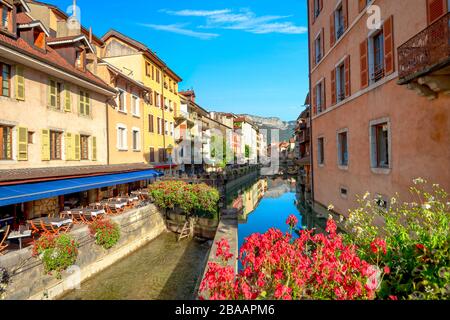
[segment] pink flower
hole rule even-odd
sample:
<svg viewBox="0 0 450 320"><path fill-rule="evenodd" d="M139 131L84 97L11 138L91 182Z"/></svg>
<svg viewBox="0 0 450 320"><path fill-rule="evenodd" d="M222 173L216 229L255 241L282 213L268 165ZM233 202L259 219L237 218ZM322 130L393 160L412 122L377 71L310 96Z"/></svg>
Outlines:
<svg viewBox="0 0 450 320"><path fill-rule="evenodd" d="M391 271L389 267L387 266L384 267L384 272L386 275L390 274Z"/></svg>
<svg viewBox="0 0 450 320"><path fill-rule="evenodd" d="M286 224L292 228L293 228L298 224L298 220L296 216L294 215L290 215L287 220L286 223Z"/></svg>
<svg viewBox="0 0 450 320"><path fill-rule="evenodd" d="M286 286L280 284L278 285L277 286L275 292L275 298L277 299L288 300L292 300L292 289Z"/></svg>

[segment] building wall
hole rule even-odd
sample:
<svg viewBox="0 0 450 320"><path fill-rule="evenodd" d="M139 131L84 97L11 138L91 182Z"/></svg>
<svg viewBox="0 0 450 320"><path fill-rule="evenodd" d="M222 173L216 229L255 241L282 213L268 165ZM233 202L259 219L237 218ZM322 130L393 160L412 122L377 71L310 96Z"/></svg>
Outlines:
<svg viewBox="0 0 450 320"><path fill-rule="evenodd" d="M108 104L108 123L109 149L109 160L110 164L142 163L146 161L144 153L144 132L146 128L144 126L145 102L142 96L142 90L140 90L129 81L127 81L120 77L118 78L116 83L112 83L110 73L104 65L99 68L99 76L112 86L126 91L125 98L126 114L118 110L118 97L115 101ZM117 129L118 125L124 125L127 129L127 147L125 151L118 148L118 138ZM131 104L133 94L139 98L139 115L132 115ZM139 148L133 151L133 128L137 128L140 132L139 141Z"/></svg>
<svg viewBox="0 0 450 320"><path fill-rule="evenodd" d="M91 91L85 90L90 93L90 116L83 116L78 114L78 105L79 87L70 83L71 108L70 112L52 110L48 106L48 76L41 72L24 66L25 90L25 101L18 101L15 97L15 69L14 62L1 60L12 65L11 97L0 97L0 124L14 126L13 135L13 160L0 160L0 169L32 168L107 164L106 114L106 97ZM41 133L42 129L56 130L64 133L81 134L90 136L89 143L89 160L77 161L56 160L52 161L42 161L42 138ZM28 144L28 161L17 161L18 139L17 127L27 128L29 132L33 132L33 142ZM92 160L92 136L97 138L97 161ZM61 149L62 158L66 160L65 138L63 133ZM62 98L64 103L64 92Z"/></svg>
<svg viewBox="0 0 450 320"><path fill-rule="evenodd" d="M316 202L326 206L332 203L338 213L347 214L348 210L356 206L356 195L364 195L366 191L389 198L397 192L409 201L408 189L414 178L421 177L432 183L437 183L450 191L450 97L442 94L435 101L430 101L409 90L404 86L397 85L398 73L397 48L427 26L426 0L408 0L408 6L415 10L405 10L405 3L401 1L380 0L373 3L380 6L383 21L393 14L394 61L394 73L365 89L361 89L360 60L360 51L359 44L368 37L371 31L366 26L367 17L364 12L359 14L358 1L348 1L349 27L346 32L330 51L330 16L338 1L323 1L323 9L316 21L311 26L311 44L313 45L316 34L324 27L325 58L312 70L311 79L313 87L320 79L325 78L326 96L326 111L313 117L314 179L314 194ZM387 119L391 127L391 169L382 171L371 169L370 122L379 119ZM331 71L346 55L350 55L350 73L351 95L341 103L331 106ZM349 164L347 169L340 169L338 165L337 134L340 129L348 129L348 142ZM317 141L319 137L325 138L325 162L323 166L318 165ZM340 190L343 187L348 189L348 196L341 196ZM312 50L311 57L315 56Z"/></svg>

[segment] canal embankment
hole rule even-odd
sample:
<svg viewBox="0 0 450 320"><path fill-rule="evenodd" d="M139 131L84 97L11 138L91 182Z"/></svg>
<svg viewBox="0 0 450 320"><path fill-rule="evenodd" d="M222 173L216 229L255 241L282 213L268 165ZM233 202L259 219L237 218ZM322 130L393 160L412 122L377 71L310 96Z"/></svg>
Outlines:
<svg viewBox="0 0 450 320"><path fill-rule="evenodd" d="M10 300L46 300L55 299L74 288L78 285L136 251L166 231L166 226L163 213L152 204L132 210L111 219L120 225L121 237L117 245L110 250L106 250L96 244L90 234L87 226L78 226L69 233L80 245L76 265L62 273L61 279L45 274L43 265L38 257L33 257L31 247L0 257L0 265L8 270L10 280L6 294L5 299Z"/></svg>

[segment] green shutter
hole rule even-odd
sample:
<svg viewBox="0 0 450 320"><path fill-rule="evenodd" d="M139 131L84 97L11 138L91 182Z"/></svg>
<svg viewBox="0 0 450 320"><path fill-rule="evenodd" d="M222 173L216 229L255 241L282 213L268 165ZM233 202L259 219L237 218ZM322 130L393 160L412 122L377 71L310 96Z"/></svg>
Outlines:
<svg viewBox="0 0 450 320"><path fill-rule="evenodd" d="M84 93L81 91L80 90L78 97L78 114L80 115L84 114L84 103L83 105L84 99Z"/></svg>
<svg viewBox="0 0 450 320"><path fill-rule="evenodd" d="M81 160L80 147L80 136L81 135L77 134L73 136L75 137L74 149L74 160L80 161Z"/></svg>
<svg viewBox="0 0 450 320"><path fill-rule="evenodd" d="M25 87L24 70L22 66L18 65L16 67L16 99L24 101L25 99Z"/></svg>
<svg viewBox="0 0 450 320"><path fill-rule="evenodd" d="M74 156L73 143L73 137L72 133L65 132L65 144L66 158L65 156L66 161L68 161L73 160Z"/></svg>
<svg viewBox="0 0 450 320"><path fill-rule="evenodd" d="M56 98L57 92L56 85L56 81L50 79L49 81L48 88L48 106L52 107L56 107L57 101L57 96Z"/></svg>
<svg viewBox="0 0 450 320"><path fill-rule="evenodd" d="M70 85L66 84L65 87L65 101L64 108L65 112L71 112L71 100Z"/></svg>
<svg viewBox="0 0 450 320"><path fill-rule="evenodd" d="M22 127L18 127L18 154L18 160L21 161L27 161L28 159L28 132L27 128Z"/></svg>
<svg viewBox="0 0 450 320"><path fill-rule="evenodd" d="M50 131L46 129L43 129L41 133L41 157L42 161L49 161L50 159Z"/></svg>
<svg viewBox="0 0 450 320"><path fill-rule="evenodd" d="M89 93L85 93L85 115L88 116L90 115L90 98Z"/></svg>
<svg viewBox="0 0 450 320"><path fill-rule="evenodd" d="M96 137L92 137L92 159L93 161L97 161L97 141Z"/></svg>

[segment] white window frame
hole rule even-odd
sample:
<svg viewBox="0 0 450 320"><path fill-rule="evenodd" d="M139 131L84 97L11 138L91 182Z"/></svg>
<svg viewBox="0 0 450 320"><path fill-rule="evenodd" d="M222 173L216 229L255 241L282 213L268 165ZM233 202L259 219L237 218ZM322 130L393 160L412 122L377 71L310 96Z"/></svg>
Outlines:
<svg viewBox="0 0 450 320"><path fill-rule="evenodd" d="M163 134L167 136L169 135L169 122L167 120L163 120L164 126Z"/></svg>
<svg viewBox="0 0 450 320"><path fill-rule="evenodd" d="M118 91L122 94L123 94L124 102L123 107L125 108L122 110L120 110L120 99L121 95L119 94L117 98L118 111L122 113L127 114L127 94L126 90L120 89L122 88L117 88Z"/></svg>
<svg viewBox="0 0 450 320"><path fill-rule="evenodd" d="M133 127L132 130L132 148L134 152L139 152L142 150L141 141L141 129L136 127ZM137 139L136 144L137 148L135 150L134 145L134 133L137 132Z"/></svg>
<svg viewBox="0 0 450 320"><path fill-rule="evenodd" d="M128 136L127 126L123 124L118 124L116 125L117 137L117 149L120 151L128 151L128 147L127 134ZM123 145L121 146L120 144L121 140L123 141ZM122 134L121 136L119 135Z"/></svg>
<svg viewBox="0 0 450 320"><path fill-rule="evenodd" d="M348 128L343 128L345 129L338 130L336 140L337 138L337 155L338 165L339 169L344 170L348 170L350 162L349 142L349 132ZM344 133L346 133L347 143L347 164L343 164L343 160L341 154L341 146L340 135Z"/></svg>
<svg viewBox="0 0 450 320"><path fill-rule="evenodd" d="M161 96L157 91L156 93L156 99L155 103L156 107L160 108L161 106Z"/></svg>
<svg viewBox="0 0 450 320"><path fill-rule="evenodd" d="M131 104L132 102L131 109L132 115L136 117L140 117L140 99L138 95L132 94L131 97ZM133 102L136 101L136 110L133 110Z"/></svg>
<svg viewBox="0 0 450 320"><path fill-rule="evenodd" d="M371 121L369 125L370 157L371 171L376 174L385 174L387 175L391 173L392 169L392 136L391 123L390 118L382 118L375 120ZM376 132L374 132L375 127L386 122L388 129L388 157L389 165L387 168L383 168L377 167L377 155Z"/></svg>

